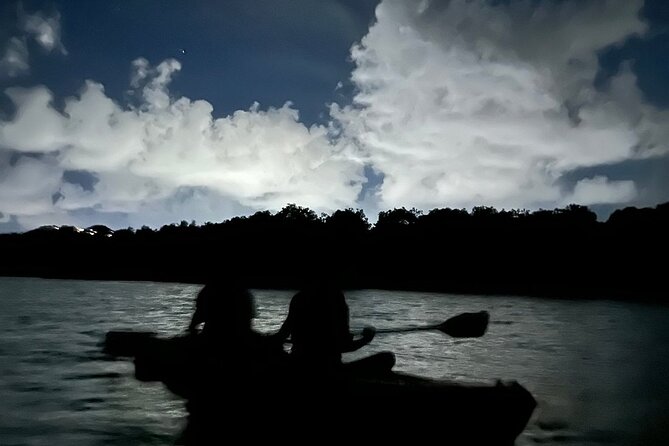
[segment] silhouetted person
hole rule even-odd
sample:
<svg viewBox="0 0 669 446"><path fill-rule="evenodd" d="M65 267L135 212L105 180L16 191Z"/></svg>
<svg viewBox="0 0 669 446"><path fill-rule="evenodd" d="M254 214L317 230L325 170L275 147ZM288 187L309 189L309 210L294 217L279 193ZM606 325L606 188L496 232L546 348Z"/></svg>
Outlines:
<svg viewBox="0 0 669 446"><path fill-rule="evenodd" d="M190 373L180 374L171 387L169 380L165 383L177 393L185 393L189 415L188 425L180 440L180 444L210 444L221 441L221 437L235 438L232 433L248 422L247 417L256 418L255 407L259 404L272 403L277 394L276 389L283 373L285 354L277 342L252 330L252 320L256 313L252 295L248 290L233 283L216 282L207 284L199 293L196 302L196 308L189 326L190 352L187 356Z"/></svg>
<svg viewBox="0 0 669 446"><path fill-rule="evenodd" d="M355 426L368 420L371 414L362 407L360 417L351 412L351 404L358 404L363 396L356 394L355 390L361 387L355 383L362 378L372 378L389 373L394 363L394 355L389 352L379 353L358 361L342 363L342 353L354 351L369 343L374 338L375 330L369 327L364 330L362 337L356 339L349 330L349 309L342 291L332 287L320 286L310 286L295 294L291 300L287 317L275 338L283 340L289 337L292 343L291 352L291 376L288 381L289 387L280 407L291 415L291 432L289 440L291 444L312 443L314 432L334 443L350 441L346 434L355 431Z"/></svg>
<svg viewBox="0 0 669 446"><path fill-rule="evenodd" d="M198 294L196 301L196 307L187 331L193 334L203 334L207 339L220 340L231 337L236 341L244 343L251 338L255 338L260 335L251 329L252 320L256 315L252 293L246 289L235 283L228 284L221 282L213 282L205 285ZM200 325L204 325L201 332L197 332Z"/></svg>
<svg viewBox="0 0 669 446"><path fill-rule="evenodd" d="M276 336L281 339L291 338L291 357L297 367L311 371L336 372L342 371L378 373L390 371L395 362L393 353L383 352L343 365L341 357L342 353L355 351L372 341L376 330L370 326L364 329L361 338L355 339L349 328L349 309L343 293L335 288L323 286L312 286L297 293L291 300L287 317Z"/></svg>

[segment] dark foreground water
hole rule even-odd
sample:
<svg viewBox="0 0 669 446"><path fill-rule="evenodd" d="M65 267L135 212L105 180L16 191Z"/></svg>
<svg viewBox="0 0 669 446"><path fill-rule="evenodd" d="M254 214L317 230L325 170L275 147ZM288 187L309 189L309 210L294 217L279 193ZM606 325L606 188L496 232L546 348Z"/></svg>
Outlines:
<svg viewBox="0 0 669 446"><path fill-rule="evenodd" d="M461 312L487 309L492 315L488 333L481 339L453 340L438 332L380 335L358 355L389 349L397 353L397 370L438 378L490 382L496 379L516 379L534 394L540 405L517 445L669 445L669 308L603 301L566 301L511 297L488 297L368 290L347 293L354 328L370 324L378 328L439 322ZM183 403L157 383L140 383L133 378L130 362L106 360L99 352L99 343L108 329L150 329L167 335L178 334L188 323L198 286L154 283L60 281L0 277L0 445L131 445L172 444L184 421ZM262 290L255 292L260 313L256 325L259 330L276 330L286 313L291 292Z"/></svg>

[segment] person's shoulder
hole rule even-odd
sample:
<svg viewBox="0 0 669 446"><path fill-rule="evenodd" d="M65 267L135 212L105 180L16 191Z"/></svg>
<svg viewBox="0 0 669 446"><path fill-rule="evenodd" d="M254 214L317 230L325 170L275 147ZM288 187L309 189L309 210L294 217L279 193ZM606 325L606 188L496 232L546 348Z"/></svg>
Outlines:
<svg viewBox="0 0 669 446"><path fill-rule="evenodd" d="M297 292L291 299L290 303L290 307L294 308L300 306L304 305L308 298L308 292L304 290Z"/></svg>

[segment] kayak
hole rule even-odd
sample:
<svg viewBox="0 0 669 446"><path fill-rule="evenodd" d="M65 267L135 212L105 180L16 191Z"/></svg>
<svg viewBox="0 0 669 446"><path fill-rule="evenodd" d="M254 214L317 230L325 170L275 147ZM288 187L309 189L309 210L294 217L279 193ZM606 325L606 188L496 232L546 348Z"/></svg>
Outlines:
<svg viewBox="0 0 669 446"><path fill-rule="evenodd" d="M347 397L360 403L372 400L377 408L375 419L391 425L413 426L413 435L406 435L407 438L415 435L415 429L420 427L420 438L448 438L456 444L470 444L511 445L525 428L536 406L536 401L528 390L515 381L505 382L498 381L493 384L458 383L449 381L431 379L394 372L375 378L354 378L348 385ZM448 440L443 443L450 444Z"/></svg>
<svg viewBox="0 0 669 446"><path fill-rule="evenodd" d="M281 432L285 437L286 419L275 420L276 413L266 408L279 407L278 412L290 414L290 432L301 433L301 440L315 440L295 426L309 426L309 433L314 429L327 432L327 437L344 441L348 438L393 444L438 438L442 444L468 444L511 445L525 428L536 406L536 401L528 390L515 381L489 384L466 384L388 371L376 373L308 373L291 367L289 362L274 362L271 367L254 366L241 372L230 373L230 367L220 362L202 362L190 336L163 338L144 332L109 332L103 350L114 356L135 358L135 377L142 381L161 381L173 392L189 401L190 422L206 419L197 426L209 425L203 444L211 443L211 438L220 434L221 416L232 408L237 418L224 417L233 426L241 420L251 418L268 428L257 432L266 439L275 439Z"/></svg>

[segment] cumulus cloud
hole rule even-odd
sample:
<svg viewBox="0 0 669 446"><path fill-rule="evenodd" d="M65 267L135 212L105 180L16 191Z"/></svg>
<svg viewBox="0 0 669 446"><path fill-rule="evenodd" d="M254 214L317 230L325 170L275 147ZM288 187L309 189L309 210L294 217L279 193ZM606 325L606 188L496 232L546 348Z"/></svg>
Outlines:
<svg viewBox="0 0 669 446"><path fill-rule="evenodd" d="M47 16L39 11L34 14L27 14L19 9L19 16L21 23L21 29L27 34L33 37L35 41L47 51L58 51L66 56L68 53L61 41L60 13L56 13L52 16Z"/></svg>
<svg viewBox="0 0 669 446"><path fill-rule="evenodd" d="M4 53L0 59L0 77L15 77L28 72L29 71L28 52L25 42L19 38L13 37L7 42Z"/></svg>
<svg viewBox="0 0 669 446"><path fill-rule="evenodd" d="M61 183L62 171L58 166L54 159L48 157L41 159L37 159L29 157L24 157L12 164L9 153L0 153L0 211L5 215L35 216L53 211L53 197L58 191Z"/></svg>
<svg viewBox="0 0 669 446"><path fill-rule="evenodd" d="M33 14L29 14L25 13L19 4L18 14L22 35L11 37L5 45L4 53L0 59L0 78L5 77L11 78L26 74L30 71L28 47L26 41L31 38L48 52L58 51L64 55L68 54L66 49L62 43L60 37L60 14L56 13L52 16L47 16L40 12Z"/></svg>
<svg viewBox="0 0 669 446"><path fill-rule="evenodd" d="M632 200L636 195L636 188L633 181L611 181L601 175L596 177L584 179L577 182L575 186L572 194L567 197L563 204L578 203L583 205L600 204L607 204L625 202Z"/></svg>
<svg viewBox="0 0 669 446"><path fill-rule="evenodd" d="M291 201L325 211L354 205L365 179L362 164L347 154L352 150L345 140L333 141L330 127L317 125L308 127L300 122L298 113L289 102L282 107L262 109L258 103L225 117L214 118L212 105L206 101L172 97L168 89L171 78L182 67L177 60L167 60L154 67L141 58L133 63L131 83L139 100L137 106L121 105L107 96L102 85L88 80L77 97L65 99L62 111L53 106L53 95L46 87L11 88L6 91L16 110L12 119L0 123L0 148L17 153L42 154L34 163L52 160L56 167L50 173L60 172L56 189L51 182L42 192L39 200L28 196L25 201L39 201L43 206L62 211L93 208L100 212L150 213L165 215L155 208L175 207L175 203L195 200L214 211L199 213L205 216L228 209L278 209ZM81 170L92 173L97 180L89 190L61 179L64 170ZM0 212L20 216L27 213L3 195L0 199ZM15 165L5 168L14 175L17 169ZM189 196L178 199L184 191L191 191ZM48 203L54 193L58 198ZM231 215L220 215L217 220Z"/></svg>
<svg viewBox="0 0 669 446"><path fill-rule="evenodd" d="M333 105L331 114L339 121L342 134L358 143L361 158L385 175L376 195L382 208L406 205L425 208L449 206L466 207L484 204L502 207L531 207L558 205L569 199L586 204L625 202L635 197L634 183L607 181L606 177L581 181L570 192L559 179L570 170L666 153L666 114L644 103L631 70L625 69L601 92L592 85L598 70L597 51L647 30L639 15L643 0L597 0L554 2L489 2L485 0L422 1L385 0L376 8L377 21L351 53L355 66L351 79L358 89L353 105L343 108Z"/></svg>

